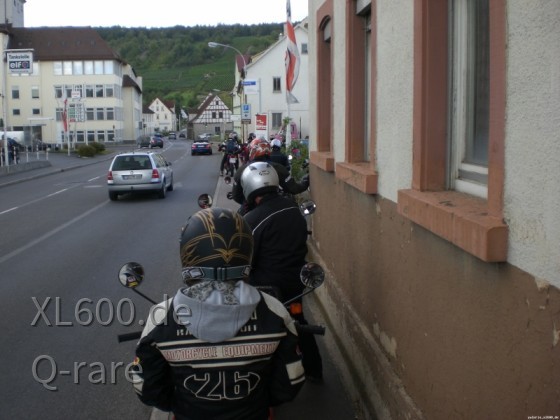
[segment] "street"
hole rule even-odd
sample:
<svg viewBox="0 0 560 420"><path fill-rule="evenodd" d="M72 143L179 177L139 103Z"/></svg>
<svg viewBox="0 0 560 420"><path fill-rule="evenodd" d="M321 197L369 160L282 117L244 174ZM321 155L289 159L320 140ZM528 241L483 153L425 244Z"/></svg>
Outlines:
<svg viewBox="0 0 560 420"><path fill-rule="evenodd" d="M163 300L164 294L172 295L180 284L180 266L178 256L179 231L189 215L198 210L196 197L202 193L215 193L220 156L190 156L190 142L167 142L163 154L173 164L175 189L163 200L153 196L121 197L116 203L108 200L106 177L109 160L0 188L0 227L2 234L0 245L0 301L3 309L0 327L3 333L2 350L4 368L0 390L3 396L0 413L3 418L57 419L73 417L98 419L149 418L153 410L138 401L127 374L127 366L133 361L135 341L118 344L116 335L141 329L151 304L119 284L117 277L118 269L126 262L135 261L144 265L146 276L140 290L156 301ZM326 385L306 385L301 394L301 405L291 404L278 409L276 418L312 418L314 412L321 418L353 418L348 409L349 405L336 384L333 364L325 356Z"/></svg>

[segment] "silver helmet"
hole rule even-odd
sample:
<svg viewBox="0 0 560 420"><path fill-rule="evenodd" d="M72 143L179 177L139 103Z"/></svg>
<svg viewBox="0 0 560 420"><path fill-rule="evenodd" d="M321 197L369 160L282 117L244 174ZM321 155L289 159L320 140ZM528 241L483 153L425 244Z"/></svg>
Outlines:
<svg viewBox="0 0 560 420"><path fill-rule="evenodd" d="M278 191L279 185L279 180L278 175L274 167L267 162L258 161L250 164L243 170L240 181L244 196L247 202L251 203L257 195L267 194L266 193Z"/></svg>

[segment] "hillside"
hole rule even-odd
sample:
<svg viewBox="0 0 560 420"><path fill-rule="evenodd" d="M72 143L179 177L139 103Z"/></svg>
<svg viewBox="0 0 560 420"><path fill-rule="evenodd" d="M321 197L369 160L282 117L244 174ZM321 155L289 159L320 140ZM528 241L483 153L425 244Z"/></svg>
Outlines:
<svg viewBox="0 0 560 420"><path fill-rule="evenodd" d="M208 48L208 42L212 41L233 46L245 54L255 54L265 49L277 40L283 29L283 24L277 24L199 26L193 27L147 28L101 27L95 29L124 60L133 66L137 74L143 78L143 102L148 105L157 97L174 101L181 107L196 107L204 96L214 89L224 92L224 101L229 102L226 92L231 90L234 84L235 51L229 48Z"/></svg>

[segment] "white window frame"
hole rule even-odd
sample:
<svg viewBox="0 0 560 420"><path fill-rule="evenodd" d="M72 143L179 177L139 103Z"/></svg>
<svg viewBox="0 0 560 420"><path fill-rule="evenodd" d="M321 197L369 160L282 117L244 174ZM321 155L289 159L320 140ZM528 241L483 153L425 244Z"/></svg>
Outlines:
<svg viewBox="0 0 560 420"><path fill-rule="evenodd" d="M488 195L487 179L488 175L488 166L465 162L467 148L472 141L472 135L474 123L473 87L474 79L472 65L475 55L473 35L475 28L472 9L469 10L469 0L451 0L450 5L449 17L450 25L450 43L451 51L450 55L449 120L449 145L448 182L451 189L486 199ZM461 174L469 174L463 178Z"/></svg>

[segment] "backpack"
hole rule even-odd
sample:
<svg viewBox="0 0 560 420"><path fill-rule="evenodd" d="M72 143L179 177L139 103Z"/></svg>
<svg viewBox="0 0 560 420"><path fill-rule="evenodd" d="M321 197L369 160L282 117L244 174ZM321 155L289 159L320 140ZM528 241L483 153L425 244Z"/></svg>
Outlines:
<svg viewBox="0 0 560 420"><path fill-rule="evenodd" d="M228 139L226 145L226 152L229 154L235 153L237 144L236 144L235 140L231 139Z"/></svg>

